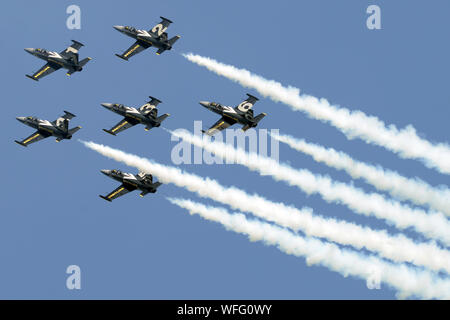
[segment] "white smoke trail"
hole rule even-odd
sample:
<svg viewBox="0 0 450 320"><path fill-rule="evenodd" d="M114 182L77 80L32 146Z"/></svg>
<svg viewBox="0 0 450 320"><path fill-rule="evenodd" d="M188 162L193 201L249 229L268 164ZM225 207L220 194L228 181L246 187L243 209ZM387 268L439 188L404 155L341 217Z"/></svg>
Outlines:
<svg viewBox="0 0 450 320"><path fill-rule="evenodd" d="M372 185L379 190L387 191L393 196L403 200L408 200L418 205L426 205L431 208L444 213L450 217L450 190L444 186L436 187L436 188L417 178L413 179L407 178L396 172L355 160L351 157L343 152L339 152L332 148L326 148L316 144L306 142L304 139L298 139L288 135L277 134L271 134L272 137L298 151L306 154L312 156L315 161L323 163L329 166L347 172L353 179L361 178Z"/></svg>
<svg viewBox="0 0 450 320"><path fill-rule="evenodd" d="M411 227L430 238L438 239L450 246L450 224L446 217L440 212L427 213L423 210L412 208L397 201L387 199L381 195L376 193L367 194L361 189L339 182L333 181L328 177L316 175L305 169L295 169L285 164L280 164L271 158L260 156L256 153L248 153L241 148L237 149L232 145L220 142L211 142L206 135L203 139L184 130L179 130L175 132L169 132L196 146L204 149L222 158L231 160L263 175L271 175L275 180L282 181L299 188L308 194L317 193L324 199L329 202L343 203L355 212L368 216L372 215L392 223L401 230Z"/></svg>
<svg viewBox="0 0 450 320"><path fill-rule="evenodd" d="M419 159L429 167L437 170L445 174L450 174L450 146L446 143L432 143L418 136L413 126L409 125L403 129L399 129L392 125L386 126L384 122L373 116L369 116L360 111L352 111L332 105L325 99L319 99L315 97L306 95L300 95L300 89L293 87L285 87L280 83L272 80L268 80L247 70L224 64L213 59L189 53L182 55L190 61L206 68L215 73L238 83L242 86L255 89L262 95L270 98L276 102L281 102L290 106L293 110L305 112L312 118L327 122L342 131L349 139L358 138L362 139L367 143L381 146L397 154L402 158Z"/></svg>
<svg viewBox="0 0 450 320"><path fill-rule="evenodd" d="M373 256L366 256L347 249L342 249L335 245L311 238L303 238L279 227L255 220L249 220L242 213L230 214L225 209L208 206L188 200L167 198L171 203L188 210L190 214L197 214L205 219L220 223L228 230L247 235L250 241L262 241L266 244L276 246L284 253L306 258L307 265L321 265L341 274L345 277L349 275L363 279L369 283L374 276L376 281L383 282L398 291L397 296L403 298L414 296L426 299L436 298L441 299L450 299L450 285L448 281L441 279L430 273L413 269L403 265L395 265L383 261Z"/></svg>
<svg viewBox="0 0 450 320"><path fill-rule="evenodd" d="M257 195L250 195L239 189L232 187L222 187L217 181L184 172L177 168L162 165L140 157L118 150L91 142L82 142L88 147L105 156L137 168L142 171L153 174L163 183L171 183L184 188L201 196L209 198L239 210L252 213L257 216L285 227L288 227L295 231L300 230L309 236L323 237L342 244L348 244L360 249L364 247L397 262L407 261L418 265L425 266L433 270L444 270L450 273L450 261L448 252L439 248L433 243L416 243L402 235L391 236L385 231L375 231L369 228L361 227L351 223L313 215L310 209L301 210L281 203L275 203Z"/></svg>

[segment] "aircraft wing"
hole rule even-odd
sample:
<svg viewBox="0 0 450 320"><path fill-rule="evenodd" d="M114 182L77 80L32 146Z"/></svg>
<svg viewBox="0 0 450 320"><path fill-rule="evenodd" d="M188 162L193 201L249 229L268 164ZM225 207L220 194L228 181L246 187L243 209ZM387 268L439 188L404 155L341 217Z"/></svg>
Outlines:
<svg viewBox="0 0 450 320"><path fill-rule="evenodd" d="M23 140L21 141L19 141L15 140L15 142L25 147L32 143L39 141L50 136L50 134L47 134L37 131L31 135Z"/></svg>
<svg viewBox="0 0 450 320"><path fill-rule="evenodd" d="M225 129L236 123L236 121L230 118L221 117L211 128L210 128L204 133L211 136L214 135L216 133Z"/></svg>
<svg viewBox="0 0 450 320"><path fill-rule="evenodd" d="M124 119L123 120L119 122L119 123L109 130L103 129L104 131L113 135L115 135L120 132L125 130L137 124L137 122L130 122L130 120Z"/></svg>
<svg viewBox="0 0 450 320"><path fill-rule="evenodd" d="M164 33L172 22L172 21L166 18L162 17L159 17L163 20L162 21L153 27L150 31L160 36Z"/></svg>
<svg viewBox="0 0 450 320"><path fill-rule="evenodd" d="M32 79L37 81L42 78L61 68L60 66L54 65L50 66L50 64L48 63L44 65L44 66L31 76L27 74L26 76Z"/></svg>
<svg viewBox="0 0 450 320"><path fill-rule="evenodd" d="M126 186L123 184L120 185L120 186L105 196L100 195L100 197L108 201L111 201L130 192L131 191L135 190L137 188L128 185Z"/></svg>
<svg viewBox="0 0 450 320"><path fill-rule="evenodd" d="M121 55L115 54L119 57L125 60L127 60L133 56L137 54L151 46L151 44L149 44L143 45L141 42L137 41L132 45Z"/></svg>

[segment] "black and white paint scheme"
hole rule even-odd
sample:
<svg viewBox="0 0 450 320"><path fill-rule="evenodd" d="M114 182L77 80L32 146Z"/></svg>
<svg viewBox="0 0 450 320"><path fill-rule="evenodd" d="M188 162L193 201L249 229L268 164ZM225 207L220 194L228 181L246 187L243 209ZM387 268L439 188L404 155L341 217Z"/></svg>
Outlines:
<svg viewBox="0 0 450 320"><path fill-rule="evenodd" d="M40 59L47 61L47 63L40 69L32 75L25 75L29 78L37 81L42 78L59 69L64 68L69 71L65 74L69 76L76 72L82 71L84 66L93 58L88 57L80 61L78 53L79 49L84 45L78 41L72 40L72 45L65 49L60 53L53 51L49 51L45 49L37 48L25 48L24 50Z"/></svg>
<svg viewBox="0 0 450 320"><path fill-rule="evenodd" d="M225 106L215 102L201 101L199 103L206 108L222 116L215 124L204 133L211 136L227 128L236 123L243 125L242 130L245 131L252 127L256 127L259 121L261 121L266 115L266 113L262 113L256 116L255 117L252 108L254 104L258 101L258 98L249 94L246 95L249 97L234 108L229 106Z"/></svg>
<svg viewBox="0 0 450 320"><path fill-rule="evenodd" d="M152 46L158 49L156 53L158 56L162 53L167 50L171 50L173 45L180 37L179 35L172 37L170 40L166 31L172 21L163 17L159 17L163 20L150 30L140 30L133 27L127 26L114 26L115 29L124 34L136 40L136 42L129 47L123 54L116 54L116 56L128 61L128 59L146 49Z"/></svg>
<svg viewBox="0 0 450 320"><path fill-rule="evenodd" d="M153 183L153 178L151 174L140 172L136 175L128 173L125 173L119 170L101 170L102 173L111 178L117 181L121 182L121 185L107 195L106 196L100 195L100 197L106 200L111 202L112 200L124 195L131 191L137 190L137 189L141 190L140 196L142 197L148 193L155 193L157 189L163 183L157 182Z"/></svg>
<svg viewBox="0 0 450 320"><path fill-rule="evenodd" d="M147 131L154 127L159 127L162 121L166 119L170 114L164 114L158 117L158 109L155 107L162 102L158 99L150 96L150 100L139 108L129 107L122 104L112 103L102 103L101 105L107 109L120 115L125 118L117 124L112 128L110 130L104 129L103 130L108 133L114 135L131 127L137 124L141 124L145 125L145 130Z"/></svg>
<svg viewBox="0 0 450 320"><path fill-rule="evenodd" d="M14 140L15 142L25 147L32 143L36 142L48 137L52 136L56 137L56 142L66 139L71 139L74 133L81 129L81 126L79 126L69 129L69 122L75 115L67 111L64 111L65 114L54 121L42 120L35 117L30 116L26 117L17 117L17 120L21 122L30 127L37 129L37 131L25 139L21 141Z"/></svg>

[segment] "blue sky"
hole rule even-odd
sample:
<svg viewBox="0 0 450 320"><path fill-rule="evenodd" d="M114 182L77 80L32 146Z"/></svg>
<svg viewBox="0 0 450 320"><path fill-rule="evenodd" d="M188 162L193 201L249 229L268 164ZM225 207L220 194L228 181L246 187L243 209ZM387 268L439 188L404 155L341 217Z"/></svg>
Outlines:
<svg viewBox="0 0 450 320"><path fill-rule="evenodd" d="M449 3L445 1L318 1L163 1L56 1L9 1L0 13L3 36L1 55L3 121L0 127L3 177L0 222L0 298L82 298L195 299L199 298L312 299L395 299L395 292L385 285L379 290L368 290L365 282L351 277L345 278L322 267L307 267L304 260L283 254L275 248L249 242L245 237L224 230L220 225L190 216L164 199L168 196L198 199L195 195L172 185L163 185L156 194L140 198L136 192L109 203L97 197L114 189L118 185L98 170L118 168L131 173L137 170L107 159L85 148L76 138L102 143L170 165L174 144L165 130L156 129L146 132L138 126L113 137L101 131L119 122L120 117L102 108L100 102L117 102L140 107L150 94L162 100L159 110L171 114L164 124L170 129L185 128L192 130L194 120L203 120L205 128L218 118L200 106L199 100L214 100L230 105L238 104L248 90L189 62L179 54L193 52L250 70L265 77L301 88L305 93L329 99L332 103L359 110L401 127L411 124L427 139L438 142L449 141L448 127L450 94L448 83L450 47L447 40ZM261 128L276 128L285 133L346 152L359 159L396 170L409 177L418 176L433 185L449 184L449 177L425 168L419 161L401 159L380 147L370 146L359 140L350 141L334 128L267 99L260 99L254 111L269 113L260 124ZM318 196L311 196L236 165L185 165L187 171L217 179L224 185L233 185L298 207L309 206L322 215L393 230L380 221L356 215L342 205L328 204ZM173 50L156 57L153 49L144 51L126 62L114 56L130 46L133 40L112 29L112 25L129 25L148 30L158 22L161 15L175 21L168 30L169 36L182 35ZM24 77L42 66L43 62L26 53L22 48L39 47L61 52L72 38L84 43L79 56L93 58L82 72L68 77L60 70L36 83ZM64 109L76 114L71 124L83 126L74 139L55 144L52 137L24 149L12 141L31 135L32 129L17 122L14 117L31 115L50 120L56 119ZM280 160L373 191L372 187L316 162L280 144ZM366 25L366 7L378 3L382 14L382 30L367 30ZM73 264L79 265L82 273L82 290L66 289L66 267ZM81 7L81 30L66 29L66 9L71 3Z"/></svg>

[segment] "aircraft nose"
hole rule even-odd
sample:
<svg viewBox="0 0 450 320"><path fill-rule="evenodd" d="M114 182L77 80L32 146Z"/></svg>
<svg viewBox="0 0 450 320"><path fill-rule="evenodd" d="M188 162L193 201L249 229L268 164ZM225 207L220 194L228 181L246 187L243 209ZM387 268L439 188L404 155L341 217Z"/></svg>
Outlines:
<svg viewBox="0 0 450 320"><path fill-rule="evenodd" d="M102 106L108 109L110 109L112 106L112 104L110 103L101 103Z"/></svg>
<svg viewBox="0 0 450 320"><path fill-rule="evenodd" d="M34 53L34 48L25 48L24 50L29 53L32 54Z"/></svg>
<svg viewBox="0 0 450 320"><path fill-rule="evenodd" d="M203 106L207 108L208 107L209 107L210 102L206 101L200 101L199 103Z"/></svg>
<svg viewBox="0 0 450 320"><path fill-rule="evenodd" d="M118 31L122 32L124 29L124 27L119 25L114 26L112 27Z"/></svg>
<svg viewBox="0 0 450 320"><path fill-rule="evenodd" d="M110 175L111 171L112 170L106 170L105 169L101 170L102 173L108 176Z"/></svg>
<svg viewBox="0 0 450 320"><path fill-rule="evenodd" d="M25 117L16 117L17 120L21 122L25 122Z"/></svg>

